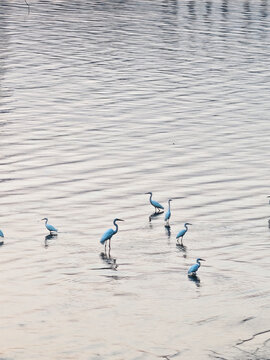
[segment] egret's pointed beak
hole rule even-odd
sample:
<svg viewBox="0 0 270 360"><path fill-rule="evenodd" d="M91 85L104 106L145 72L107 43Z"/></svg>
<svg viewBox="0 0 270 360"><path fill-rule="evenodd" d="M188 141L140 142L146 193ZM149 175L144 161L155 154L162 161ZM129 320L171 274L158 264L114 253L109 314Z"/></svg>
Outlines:
<svg viewBox="0 0 270 360"><path fill-rule="evenodd" d="M207 261L204 259L200 259L200 261Z"/></svg>
<svg viewBox="0 0 270 360"><path fill-rule="evenodd" d="M41 218L41 221L46 220L44 217L42 220Z"/></svg>
<svg viewBox="0 0 270 360"><path fill-rule="evenodd" d="M144 194L151 194L148 192L146 193Z"/></svg>
<svg viewBox="0 0 270 360"><path fill-rule="evenodd" d="M119 219L117 220L119 221L123 221L125 220Z"/></svg>

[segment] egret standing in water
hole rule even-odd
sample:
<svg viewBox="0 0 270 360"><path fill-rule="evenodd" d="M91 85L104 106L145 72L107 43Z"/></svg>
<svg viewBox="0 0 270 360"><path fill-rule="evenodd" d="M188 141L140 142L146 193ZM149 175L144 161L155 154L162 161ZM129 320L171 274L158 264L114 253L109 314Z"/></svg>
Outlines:
<svg viewBox="0 0 270 360"><path fill-rule="evenodd" d="M156 201L152 200L152 192L148 192L144 194L149 194L150 196L150 200L149 198L150 203L154 208L155 206L155 213L158 208L158 212L160 212L160 210L164 210L164 208L161 204Z"/></svg>
<svg viewBox="0 0 270 360"><path fill-rule="evenodd" d="M118 232L118 226L117 221L125 221L117 218L115 219L114 219L113 223L115 226L116 227L115 230L111 229L107 230L103 235L100 241L101 244L105 244L105 254L106 252L106 247L108 239L109 241L109 251L111 248L111 240L112 236Z"/></svg>
<svg viewBox="0 0 270 360"><path fill-rule="evenodd" d="M48 218L44 218L41 220L45 220L45 226L50 233L50 235L53 235L53 233L58 231L55 227L49 224L48 223Z"/></svg>
<svg viewBox="0 0 270 360"><path fill-rule="evenodd" d="M169 220L171 216L170 203L172 200L173 199L169 199L168 202L168 211L166 212L165 217L166 225L169 226Z"/></svg>
<svg viewBox="0 0 270 360"><path fill-rule="evenodd" d="M177 235L176 237L178 245L179 243L179 238L181 238L181 245L182 243L183 237L186 233L188 230L187 224L188 225L193 225L190 223L185 223L184 225L185 229L181 230Z"/></svg>
<svg viewBox="0 0 270 360"><path fill-rule="evenodd" d="M0 229L0 237L3 237L4 239L4 235L2 231ZM0 241L0 245L1 247L4 243L4 241Z"/></svg>
<svg viewBox="0 0 270 360"><path fill-rule="evenodd" d="M196 273L200 267L201 265L200 261L206 261L203 259L199 258L196 260L196 264L192 265L189 269L188 271L188 275L195 276L196 274Z"/></svg>

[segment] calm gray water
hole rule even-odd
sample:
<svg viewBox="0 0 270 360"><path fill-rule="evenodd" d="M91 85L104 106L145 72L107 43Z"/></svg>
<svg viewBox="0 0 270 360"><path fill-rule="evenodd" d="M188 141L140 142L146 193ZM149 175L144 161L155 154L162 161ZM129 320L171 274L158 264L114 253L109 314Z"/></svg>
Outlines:
<svg viewBox="0 0 270 360"><path fill-rule="evenodd" d="M268 227L270 183L269 161L270 115L270 48L269 35L270 1L266 0L175 0L61 1L29 0L30 13L24 1L0 0L0 227L5 234L5 245L1 247L0 318L0 358L6 360L66 360L249 359L270 359L270 259L270 231ZM112 241L111 257L117 259L117 271L100 253L104 250L98 240L116 217L124 218L119 231ZM149 192L167 208L167 199L173 198L170 235L164 226L164 214L148 220L153 210L144 192ZM187 277L187 270L198 256L206 259L195 282ZM47 231L40 220L46 216L59 230L59 236L46 241ZM184 239L185 248L176 247L175 237L186 221L193 223Z"/></svg>

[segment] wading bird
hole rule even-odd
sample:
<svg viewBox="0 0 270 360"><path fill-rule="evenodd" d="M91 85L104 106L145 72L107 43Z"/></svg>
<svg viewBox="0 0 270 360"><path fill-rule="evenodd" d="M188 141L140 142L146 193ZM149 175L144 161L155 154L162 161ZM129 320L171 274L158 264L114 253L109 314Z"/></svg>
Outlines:
<svg viewBox="0 0 270 360"><path fill-rule="evenodd" d="M183 237L186 233L188 230L187 224L188 225L193 225L190 223L185 223L184 226L186 228L180 231L179 232L176 237L178 245L179 244L179 240L181 237L181 245L182 243Z"/></svg>
<svg viewBox="0 0 270 360"><path fill-rule="evenodd" d="M150 196L149 200L151 205L154 207L155 207L155 212L158 208L158 212L160 212L160 210L164 210L164 208L161 204L156 201L152 200L152 192L148 192L144 194L149 194Z"/></svg>
<svg viewBox="0 0 270 360"><path fill-rule="evenodd" d="M115 219L114 219L113 223L115 226L116 227L115 230L111 229L107 230L103 235L100 241L101 244L105 244L105 254L106 252L106 247L108 239L109 241L109 251L111 248L111 240L112 236L118 232L118 226L117 221L125 221L117 218Z"/></svg>
<svg viewBox="0 0 270 360"><path fill-rule="evenodd" d="M189 269L188 271L188 275L191 275L195 276L196 274L196 273L200 267L201 265L200 261L206 261L203 259L199 258L196 260L196 264L192 265Z"/></svg>
<svg viewBox="0 0 270 360"><path fill-rule="evenodd" d="M48 223L48 218L44 218L41 220L45 220L45 226L52 236L53 231L54 232L57 232L58 230L53 226L49 224Z"/></svg>
<svg viewBox="0 0 270 360"><path fill-rule="evenodd" d="M170 203L172 200L173 199L169 199L168 202L168 210L165 215L165 220L167 224L168 226L169 224L169 220L171 216Z"/></svg>
<svg viewBox="0 0 270 360"><path fill-rule="evenodd" d="M0 237L3 237L4 239L4 235L2 231L0 229ZM0 245L1 247L4 243L4 241L0 241Z"/></svg>

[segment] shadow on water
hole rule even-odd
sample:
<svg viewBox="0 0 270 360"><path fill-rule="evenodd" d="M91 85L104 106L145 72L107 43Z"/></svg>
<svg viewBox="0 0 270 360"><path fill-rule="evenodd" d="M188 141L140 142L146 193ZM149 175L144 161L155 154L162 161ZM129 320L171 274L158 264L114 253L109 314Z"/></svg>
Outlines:
<svg viewBox="0 0 270 360"><path fill-rule="evenodd" d="M195 283L196 286L199 287L201 286L200 281L200 279L197 275L193 274L195 275L188 275L189 280Z"/></svg>

